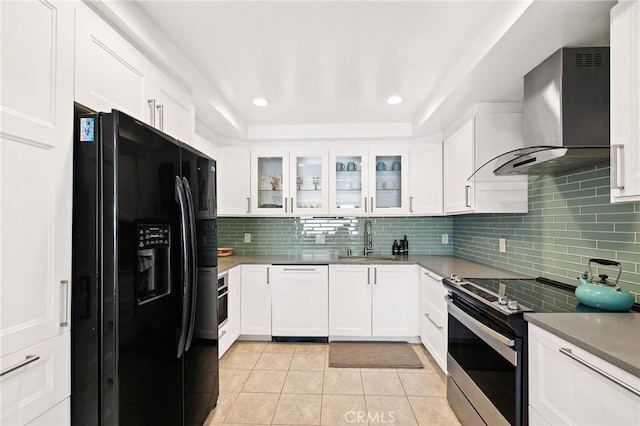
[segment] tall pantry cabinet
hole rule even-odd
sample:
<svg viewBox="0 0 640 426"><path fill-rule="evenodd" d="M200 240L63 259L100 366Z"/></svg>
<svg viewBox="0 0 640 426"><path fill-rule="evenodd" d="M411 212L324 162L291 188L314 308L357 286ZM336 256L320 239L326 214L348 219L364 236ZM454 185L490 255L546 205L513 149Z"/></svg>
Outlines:
<svg viewBox="0 0 640 426"><path fill-rule="evenodd" d="M2 236L0 248L0 424L64 424L69 422L70 368L70 339L69 335L71 258L72 161L74 48L74 4L63 1L43 2L0 2L0 53L2 62L0 112L2 126L0 136L0 232Z"/></svg>

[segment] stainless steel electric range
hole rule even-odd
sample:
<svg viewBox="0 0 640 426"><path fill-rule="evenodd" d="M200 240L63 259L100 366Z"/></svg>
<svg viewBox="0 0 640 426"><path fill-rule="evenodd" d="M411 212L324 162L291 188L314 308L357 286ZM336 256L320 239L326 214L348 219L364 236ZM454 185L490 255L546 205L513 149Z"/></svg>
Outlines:
<svg viewBox="0 0 640 426"><path fill-rule="evenodd" d="M597 310L579 304L574 294L575 287L543 278L531 279L461 279L455 275L442 280L448 291L448 354L447 359L448 379L447 396L450 404L463 424L514 425L528 425L527 364L527 326L522 314L526 312L588 312Z"/></svg>

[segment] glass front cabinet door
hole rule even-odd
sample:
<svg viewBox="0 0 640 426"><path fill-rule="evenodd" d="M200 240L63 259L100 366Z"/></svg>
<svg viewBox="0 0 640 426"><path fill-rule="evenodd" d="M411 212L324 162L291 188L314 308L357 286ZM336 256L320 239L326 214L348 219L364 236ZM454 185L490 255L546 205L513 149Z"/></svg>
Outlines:
<svg viewBox="0 0 640 426"><path fill-rule="evenodd" d="M367 155L361 152L332 152L330 156L329 169L331 176L332 187L329 199L329 213L339 215L351 215L356 214L360 215L368 213L369 209L368 188L368 169L367 164L368 160Z"/></svg>
<svg viewBox="0 0 640 426"><path fill-rule="evenodd" d="M369 168L370 172L369 185L369 214L380 216L398 214L405 214L409 212L408 199L408 153L402 149L398 151L382 152L370 152L369 157Z"/></svg>
<svg viewBox="0 0 640 426"><path fill-rule="evenodd" d="M319 215L328 213L329 186L328 177L328 152L295 151L290 153L290 162L291 180L289 184L290 190L290 206L289 213L296 215Z"/></svg>
<svg viewBox="0 0 640 426"><path fill-rule="evenodd" d="M267 154L256 153L252 155L251 161L252 169L251 202L252 206L251 211L258 215L283 215L289 213L290 209L289 202L289 190L288 186L289 178L289 157L287 152L282 153L270 152Z"/></svg>
<svg viewBox="0 0 640 426"><path fill-rule="evenodd" d="M261 152L252 154L252 183L251 210L252 214L267 216L275 215L279 216L302 215L320 215L328 213L328 153L315 151L290 151L278 152L270 150L269 152Z"/></svg>

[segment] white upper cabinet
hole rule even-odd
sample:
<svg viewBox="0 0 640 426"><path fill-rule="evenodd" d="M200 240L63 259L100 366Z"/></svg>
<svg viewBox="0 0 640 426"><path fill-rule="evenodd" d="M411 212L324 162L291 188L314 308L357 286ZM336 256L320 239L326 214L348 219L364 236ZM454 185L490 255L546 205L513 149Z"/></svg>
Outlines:
<svg viewBox="0 0 640 426"><path fill-rule="evenodd" d="M253 151L251 157L251 213L257 215L308 215L327 214L329 194L327 158L329 154L325 151L309 150L299 150L293 151L273 149Z"/></svg>
<svg viewBox="0 0 640 426"><path fill-rule="evenodd" d="M640 1L623 1L611 9L610 44L611 68L611 202L629 202L640 201Z"/></svg>
<svg viewBox="0 0 640 426"><path fill-rule="evenodd" d="M190 92L168 77L156 67L139 51L106 22L86 5L79 3L76 7L75 101L97 111L119 110L147 123L180 140L190 143L195 139L195 111Z"/></svg>
<svg viewBox="0 0 640 426"><path fill-rule="evenodd" d="M285 215L290 214L289 197L289 153L285 150L278 151L274 149L263 152L252 152L251 159L251 212L255 215Z"/></svg>
<svg viewBox="0 0 640 426"><path fill-rule="evenodd" d="M70 304L73 143L73 65L74 43L73 4L68 2L4 2L0 3L0 86L2 90L0 101L0 202L2 206L0 218L0 369L3 373L0 394L0 424L25 424L35 419L70 395Z"/></svg>
<svg viewBox="0 0 640 426"><path fill-rule="evenodd" d="M329 201L328 156L328 151L303 151L298 150L290 152L290 180L289 184L290 204L290 213L296 215L304 215L327 214Z"/></svg>
<svg viewBox="0 0 640 426"><path fill-rule="evenodd" d="M429 137L413 140L409 152L409 213L412 215L425 215L442 214L443 210L443 197L442 136L438 135L434 137Z"/></svg>
<svg viewBox="0 0 640 426"><path fill-rule="evenodd" d="M87 107L97 111L109 111L114 108L121 111L152 125L154 111L148 101L148 95L152 85L153 67L147 59L85 4L78 3L76 7L75 70L75 100Z"/></svg>
<svg viewBox="0 0 640 426"><path fill-rule="evenodd" d="M369 151L369 195L370 201L369 206L371 215L375 215L379 216L405 214L409 213L409 198L408 191L409 187L408 170L408 151L405 149L377 149Z"/></svg>
<svg viewBox="0 0 640 426"><path fill-rule="evenodd" d="M244 147L225 147L218 150L217 165L217 180L218 184L217 191L218 216L245 216L251 214L251 168L250 151Z"/></svg>
<svg viewBox="0 0 640 426"><path fill-rule="evenodd" d="M527 176L494 176L493 171L495 162L489 163L474 175L474 171L496 156L523 146L523 129L521 104L478 104L468 113L445 131L443 147L444 187L444 214L473 213L526 213L528 208Z"/></svg>
<svg viewBox="0 0 640 426"><path fill-rule="evenodd" d="M339 215L350 214L383 216L405 214L409 213L408 178L408 150L404 148L392 149L331 150L330 155L329 166L331 188L329 205L329 213Z"/></svg>
<svg viewBox="0 0 640 426"><path fill-rule="evenodd" d="M151 89L147 94L147 100L150 110L155 107L155 111L152 114L152 125L158 129L188 144L192 144L195 138L195 108L192 101L191 94L185 89L157 70L153 76Z"/></svg>
<svg viewBox="0 0 640 426"><path fill-rule="evenodd" d="M331 151L329 163L330 183L331 186L329 198L329 213L339 215L363 215L368 212L368 207L365 211L365 205L368 201L369 186L368 173L369 173L367 151L353 149L355 150L342 150L339 152Z"/></svg>
<svg viewBox="0 0 640 426"><path fill-rule="evenodd" d="M472 117L454 132L447 136L444 142L443 155L446 162L444 166L444 207L445 213L450 213L471 212L473 203L474 187L472 181L467 181L467 178L474 172L474 144L475 122Z"/></svg>

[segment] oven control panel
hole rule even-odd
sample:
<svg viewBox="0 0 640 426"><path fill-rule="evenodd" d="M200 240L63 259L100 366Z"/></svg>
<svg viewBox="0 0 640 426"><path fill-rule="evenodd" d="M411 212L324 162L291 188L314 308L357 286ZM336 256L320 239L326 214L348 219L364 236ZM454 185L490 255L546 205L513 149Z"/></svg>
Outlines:
<svg viewBox="0 0 640 426"><path fill-rule="evenodd" d="M533 311L529 308L522 305L517 301L505 294L506 286L501 282L497 292L490 289L486 288L481 285L482 279L478 279L479 284L472 279L462 279L456 275L452 276L443 280L444 285L463 298L475 300L492 309L500 312L504 315L522 314L524 312Z"/></svg>

